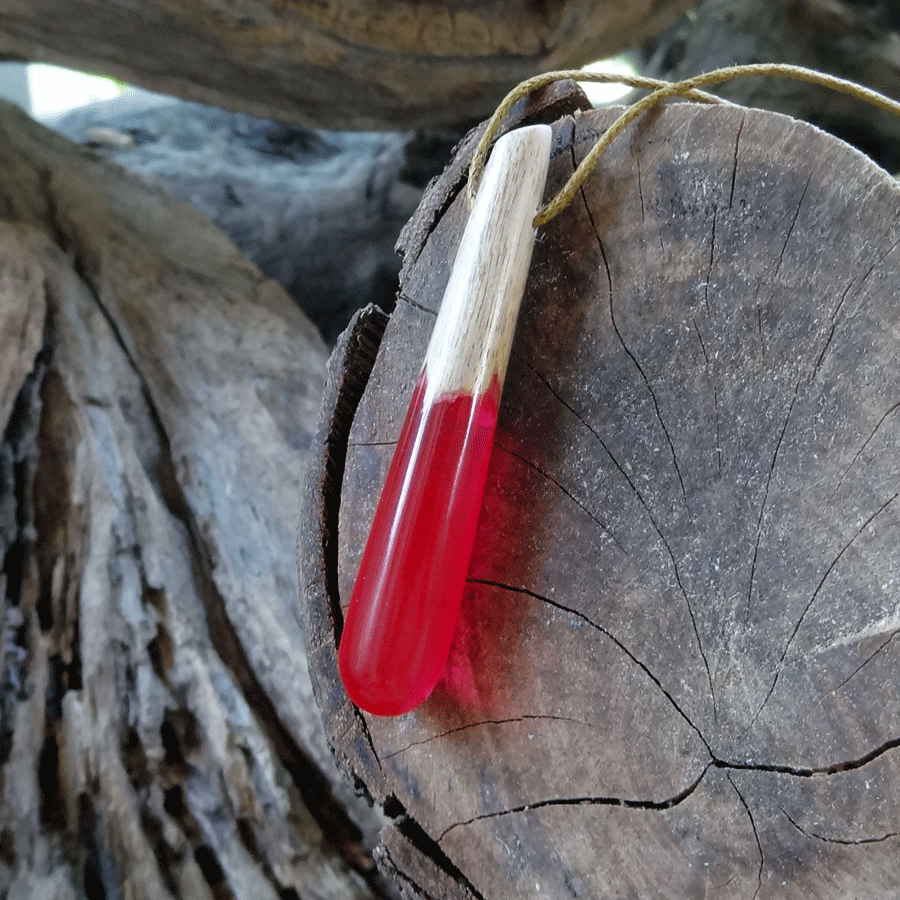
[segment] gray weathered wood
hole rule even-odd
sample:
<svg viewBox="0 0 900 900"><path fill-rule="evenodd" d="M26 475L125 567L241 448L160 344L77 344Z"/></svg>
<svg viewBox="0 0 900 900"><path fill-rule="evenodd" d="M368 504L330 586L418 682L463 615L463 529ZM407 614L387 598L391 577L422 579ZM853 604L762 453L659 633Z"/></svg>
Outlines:
<svg viewBox="0 0 900 900"><path fill-rule="evenodd" d="M461 627L442 684L422 708L396 720L363 716L343 698L334 663L342 612L465 216L464 200L425 202L409 228L401 297L376 354L368 341L365 366L349 344L332 361L319 453L302 522L328 525L301 543L301 569L320 578L307 594L312 678L339 761L398 821L384 835L380 858L411 896L716 898L894 898L900 881L900 756L898 553L898 481L900 190L892 178L850 147L805 124L775 114L678 104L629 130L611 149L577 201L539 234L507 385ZM547 193L557 189L615 114L600 111L558 121Z"/></svg>
<svg viewBox="0 0 900 900"><path fill-rule="evenodd" d="M0 446L0 639L0 897L20 898L191 898L372 897L359 829L378 827L334 769L312 698L297 611L294 542L297 489L324 383L325 348L318 333L282 290L246 261L226 238L185 203L90 155L6 106L0 109L0 411L5 431Z"/></svg>
<svg viewBox="0 0 900 900"><path fill-rule="evenodd" d="M827 72L858 82L895 98L900 90L900 61L896 49L900 40L900 11L891 0L870 0L864 3L842 0L704 0L650 43L647 73L673 81L722 66L773 61L790 63ZM735 80L715 90L722 96L740 104L781 112L812 123L854 145L892 172L900 171L900 118L852 98L818 86L785 79L751 78Z"/></svg>
<svg viewBox="0 0 900 900"><path fill-rule="evenodd" d="M226 232L245 256L286 289L331 344L344 328L354 312L369 301L388 307L396 294L399 259L394 248L400 230L417 206L426 182L444 168L455 142L448 139L441 151L414 160L416 142L413 135L397 133L320 132L191 103L163 102L152 94L141 107L121 112L119 101L94 104L53 123L54 128L73 140L87 144L105 157L162 185L189 202ZM409 171L416 163L430 174L411 179Z"/></svg>
<svg viewBox="0 0 900 900"><path fill-rule="evenodd" d="M526 0L425 0L330 0L314 3L286 3L281 0L244 0L239 4L220 0L5 0L0 21L0 56L45 61L108 74L162 92L259 116L332 128L419 128L431 125L469 123L487 116L510 87L536 72L578 65L625 50L663 28L691 0L558 0L536 3Z"/></svg>

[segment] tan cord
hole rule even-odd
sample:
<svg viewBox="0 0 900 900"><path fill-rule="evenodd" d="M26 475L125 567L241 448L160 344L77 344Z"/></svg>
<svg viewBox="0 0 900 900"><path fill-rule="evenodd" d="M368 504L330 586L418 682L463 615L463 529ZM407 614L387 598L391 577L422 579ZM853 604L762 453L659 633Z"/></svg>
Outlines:
<svg viewBox="0 0 900 900"><path fill-rule="evenodd" d="M723 83L742 77L761 76L789 78L815 84L850 95L900 117L900 103L875 91L850 81L798 66L783 64L755 64L721 68L673 83L647 78L579 71L548 72L525 81L511 91L496 110L474 152L469 177L469 199L474 197L490 146L499 127L514 104L535 89L563 79L625 84L633 87L652 89L652 93L630 105L615 121L583 159L567 182L549 203L539 210L534 220L535 227L546 224L570 203L613 140L633 121L647 111L674 96L706 103L725 102L699 89L704 87Z"/></svg>
<svg viewBox="0 0 900 900"><path fill-rule="evenodd" d="M523 81L507 94L488 122L487 127L474 152L469 172L468 200L472 204L485 165L488 152L496 134L512 107L524 97L536 90L558 81L567 79L590 82L620 84L639 89L656 90L670 86L672 82L641 76L630 76L620 73L607 73L582 70L560 70L540 74ZM725 102L711 94L700 91L689 91L686 98L705 103L721 103Z"/></svg>

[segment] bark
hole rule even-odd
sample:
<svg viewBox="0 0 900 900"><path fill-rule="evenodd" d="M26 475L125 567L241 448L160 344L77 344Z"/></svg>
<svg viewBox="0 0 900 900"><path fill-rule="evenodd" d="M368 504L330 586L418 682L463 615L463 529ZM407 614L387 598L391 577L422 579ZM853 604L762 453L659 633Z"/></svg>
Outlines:
<svg viewBox="0 0 900 900"><path fill-rule="evenodd" d="M466 213L459 160L427 195L405 235L400 299L389 321L365 311L333 354L301 522L300 557L312 681L340 763L394 819L377 851L383 867L411 897L622 897L745 900L897 896L900 823L900 710L893 698L900 667L898 454L900 210L896 183L866 157L805 123L750 109L677 104L637 124L615 143L576 201L539 234L502 411L460 625L445 675L429 702L408 716L382 720L358 712L343 695L334 663L343 611ZM597 110L557 121L548 195L556 191L616 113Z"/></svg>
<svg viewBox="0 0 900 900"><path fill-rule="evenodd" d="M285 3L281 0L188 0L6 0L0 19L0 57L45 61L103 73L169 94L259 116L329 128L418 128L442 124L471 123L487 116L508 89L530 75L547 69L570 67L622 51L664 28L691 0L554 0L537 3L524 0L492 0L485 2L430 0L330 0L318 3Z"/></svg>
<svg viewBox="0 0 900 900"><path fill-rule="evenodd" d="M5 106L0 114L0 414L4 429L0 453L0 639L0 897L19 898L195 898L372 897L369 862L359 832L378 825L337 776L312 698L298 618L293 546L297 487L320 400L326 351L318 333L283 291L243 258L223 234L180 201L77 148Z"/></svg>

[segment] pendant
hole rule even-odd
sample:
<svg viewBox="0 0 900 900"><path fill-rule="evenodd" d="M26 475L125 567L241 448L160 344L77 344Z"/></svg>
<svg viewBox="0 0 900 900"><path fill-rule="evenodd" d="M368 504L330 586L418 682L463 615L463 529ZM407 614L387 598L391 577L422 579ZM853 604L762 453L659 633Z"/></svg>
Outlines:
<svg viewBox="0 0 900 900"><path fill-rule="evenodd" d="M370 531L345 620L339 648L339 672L350 699L363 710L381 716L399 715L415 708L431 694L444 669L455 631L476 531L515 326L531 260L535 231L532 223L545 186L552 132L546 124L521 127L501 137L493 148L466 225Z"/></svg>

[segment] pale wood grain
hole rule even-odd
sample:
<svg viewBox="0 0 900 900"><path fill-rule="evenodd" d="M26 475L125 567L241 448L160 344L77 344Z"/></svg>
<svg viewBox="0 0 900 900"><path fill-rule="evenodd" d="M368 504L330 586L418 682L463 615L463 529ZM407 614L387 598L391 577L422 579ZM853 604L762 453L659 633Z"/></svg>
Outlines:
<svg viewBox="0 0 900 900"><path fill-rule="evenodd" d="M549 160L552 129L546 125L534 125L518 129L500 138L493 150L461 240L426 355L425 366L430 394L465 392L476 394L485 392L495 377L502 387L514 331L529 270L535 234L532 222L543 192Z"/></svg>

